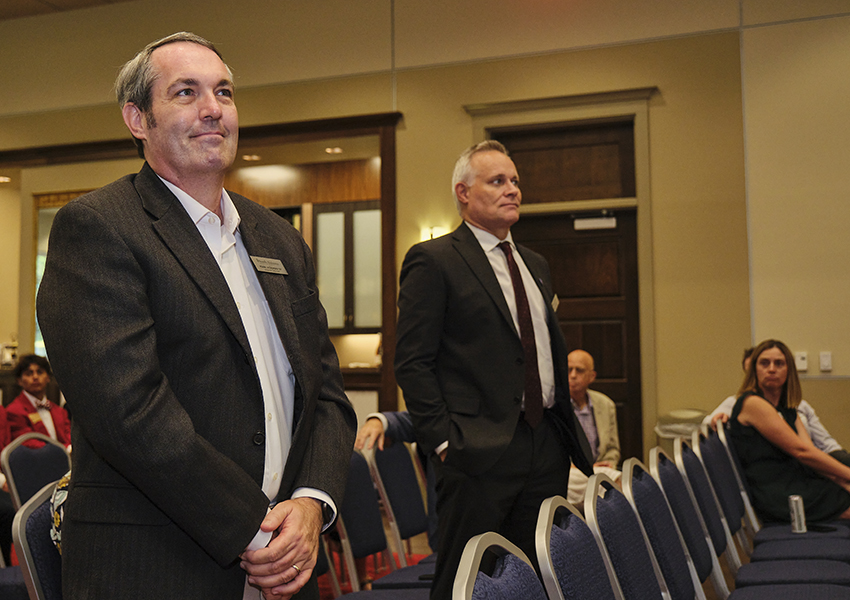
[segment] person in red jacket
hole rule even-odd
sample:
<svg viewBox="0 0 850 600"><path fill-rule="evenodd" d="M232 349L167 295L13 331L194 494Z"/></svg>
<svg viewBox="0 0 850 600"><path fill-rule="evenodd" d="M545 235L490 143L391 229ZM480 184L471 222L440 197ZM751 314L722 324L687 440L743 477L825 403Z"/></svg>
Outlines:
<svg viewBox="0 0 850 600"><path fill-rule="evenodd" d="M13 372L18 384L24 390L6 408L12 439L31 432L40 433L48 436L69 448L71 444L71 430L70 419L65 409L51 402L45 394L52 372L47 358L32 354L22 357L16 365ZM33 442L32 447L39 447L41 443Z"/></svg>

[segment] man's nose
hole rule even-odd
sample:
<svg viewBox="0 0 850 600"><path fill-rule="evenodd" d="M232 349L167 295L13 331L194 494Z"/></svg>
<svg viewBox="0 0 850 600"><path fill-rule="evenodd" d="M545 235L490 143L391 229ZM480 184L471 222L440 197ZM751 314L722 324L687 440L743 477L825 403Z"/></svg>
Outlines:
<svg viewBox="0 0 850 600"><path fill-rule="evenodd" d="M199 107L200 118L203 119L210 118L216 120L221 117L222 111L217 97L214 92L211 91L202 95L199 101L200 102Z"/></svg>

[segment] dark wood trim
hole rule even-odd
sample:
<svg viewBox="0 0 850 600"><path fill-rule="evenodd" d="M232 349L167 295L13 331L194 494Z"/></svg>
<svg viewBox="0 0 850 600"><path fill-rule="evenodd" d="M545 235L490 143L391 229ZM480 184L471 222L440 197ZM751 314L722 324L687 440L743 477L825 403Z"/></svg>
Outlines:
<svg viewBox="0 0 850 600"><path fill-rule="evenodd" d="M379 396L379 411L398 411L398 394L397 385L394 375L394 361L397 313L396 308L397 288L396 257L396 125L387 123L379 129L381 156L382 260L382 351L381 392Z"/></svg>
<svg viewBox="0 0 850 600"><path fill-rule="evenodd" d="M651 87L635 88L605 92L591 93L513 101L487 103L464 105L465 112L474 117L514 112L525 112L535 110L554 109L575 106L620 102L626 102L638 100L646 100L659 91L656 86Z"/></svg>

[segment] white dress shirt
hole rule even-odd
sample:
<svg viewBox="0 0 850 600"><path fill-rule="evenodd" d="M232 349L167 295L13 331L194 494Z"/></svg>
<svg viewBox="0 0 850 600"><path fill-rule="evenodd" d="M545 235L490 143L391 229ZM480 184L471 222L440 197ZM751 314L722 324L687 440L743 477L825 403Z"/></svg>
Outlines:
<svg viewBox="0 0 850 600"><path fill-rule="evenodd" d="M507 241L511 244L513 257L521 274L530 309L536 343L543 402L544 408L550 408L554 405L555 383L550 336L547 321L546 302L536 282L525 264L512 239L510 231L504 241L500 240L494 235L467 222L467 224L481 245L493 269L506 300L517 332L519 333L519 324L514 289L505 253L499 247L500 242Z"/></svg>

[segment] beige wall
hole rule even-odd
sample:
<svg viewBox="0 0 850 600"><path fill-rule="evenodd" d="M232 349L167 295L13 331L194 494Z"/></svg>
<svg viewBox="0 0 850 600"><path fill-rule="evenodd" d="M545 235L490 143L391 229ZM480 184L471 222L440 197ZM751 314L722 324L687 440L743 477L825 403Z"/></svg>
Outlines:
<svg viewBox="0 0 850 600"><path fill-rule="evenodd" d="M21 240L20 229L22 222L19 181L16 176L14 183L6 187L0 186L0 235L0 291L0 326L0 344L18 340L18 321L19 301L17 293L19 286Z"/></svg>
<svg viewBox="0 0 850 600"><path fill-rule="evenodd" d="M831 331L847 340L848 319L825 299L839 292L841 270L826 267L815 240L823 237L831 258L848 255L847 242L817 214L768 210L778 191L791 190L794 209L811 196L813 178L797 169L800 143L811 126L828 131L845 107L834 101L823 112L820 98L841 98L844 84L823 75L841 72L847 54L844 16L788 23L784 20L828 16L850 10L850 3L824 0L801 3L758 0L658 0L640 11L627 1L525 3L518 12L514 0L471 0L434 9L416 0L243 2L237 14L222 0L139 0L104 7L0 23L0 71L6 75L0 102L0 149L118 138L126 133L108 93L117 67L148 41L179 29L190 29L216 41L237 74L237 99L243 126L399 110L405 115L398 132L398 259L418 239L421 226L454 226L457 222L449 190L453 158L476 137L473 121L462 106L646 87L659 88L648 104L648 203L638 209L651 212L650 225L639 241L640 251L651 258L640 279L651 300L651 314L641 323L655 347L642 363L653 371L654 385L644 399L646 443L656 415L681 407L710 408L737 387L740 350L763 332ZM14 329L31 342L32 193L100 185L113 171L79 165L50 173L24 170L25 187L16 206L15 192L0 191L0 249L13 260L0 267L0 342ZM794 232L809 258L786 260L793 269L784 280L790 297L830 290L816 310L789 314L760 301L761 284L770 280L769 238ZM845 122L839 118L830 142L832 161L809 160L820 184L817 197L830 199L820 211L846 217L837 198L847 185L841 163ZM836 370L835 380L803 382L807 397L823 413L837 416L848 386ZM841 346L819 347L828 337L802 338L810 351L833 349L836 368L850 363ZM850 429L827 421L841 440L850 444ZM784 99L791 97L797 123L789 123ZM815 140L802 146L812 155L821 151Z"/></svg>
<svg viewBox="0 0 850 600"><path fill-rule="evenodd" d="M805 398L812 403L831 432L842 442L850 445L850 419L846 418L850 387L850 339L846 306L850 305L850 244L848 240L850 173L850 111L847 106L850 94L850 17L786 23L746 31L743 36L743 60L747 150L753 340L775 338L784 341L795 351L808 352L808 371L802 375ZM820 351L832 352L832 371L822 372L818 360Z"/></svg>

